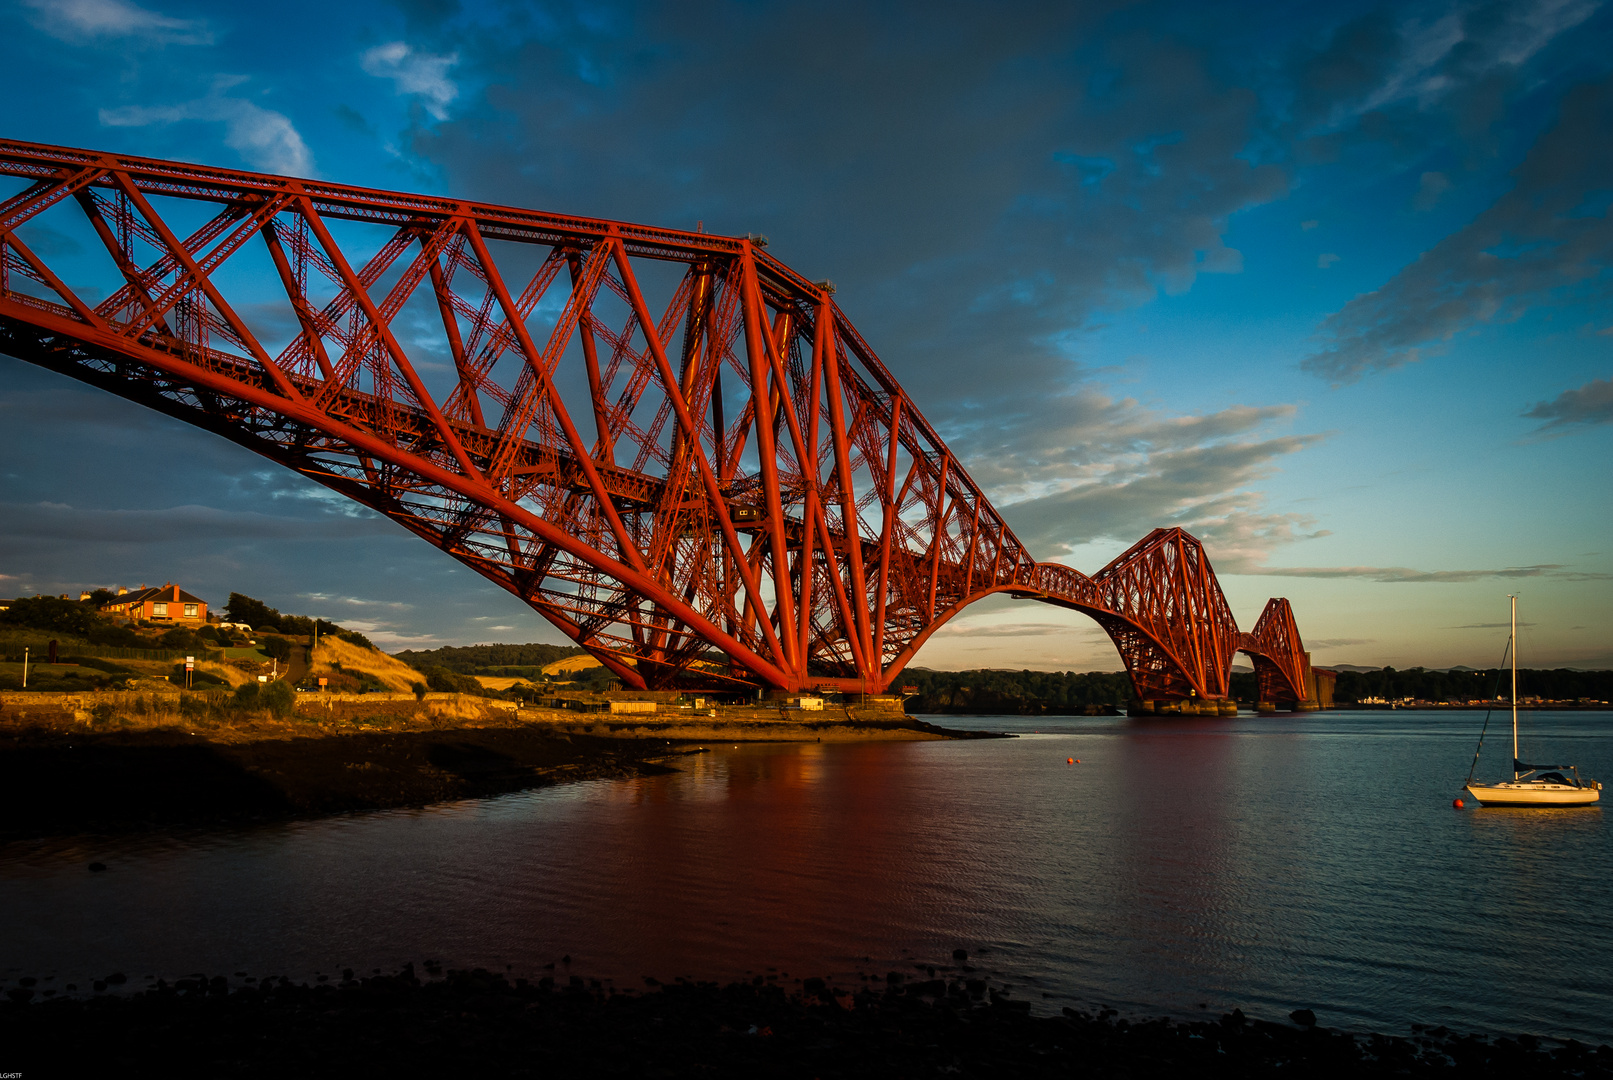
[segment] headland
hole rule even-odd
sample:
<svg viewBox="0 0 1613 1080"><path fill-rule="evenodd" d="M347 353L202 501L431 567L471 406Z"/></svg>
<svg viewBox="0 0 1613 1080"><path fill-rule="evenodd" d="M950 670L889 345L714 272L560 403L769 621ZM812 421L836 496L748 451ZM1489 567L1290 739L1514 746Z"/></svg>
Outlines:
<svg viewBox="0 0 1613 1080"><path fill-rule="evenodd" d="M235 708L228 694L149 690L72 693L0 693L0 836L13 837L179 825L229 824L425 805L580 780L649 775L675 768L678 759L716 743L954 739L990 736L936 727L878 701L807 713L761 703L611 714L609 698L577 703L598 711L525 706L514 701L450 693L297 694L288 712Z"/></svg>

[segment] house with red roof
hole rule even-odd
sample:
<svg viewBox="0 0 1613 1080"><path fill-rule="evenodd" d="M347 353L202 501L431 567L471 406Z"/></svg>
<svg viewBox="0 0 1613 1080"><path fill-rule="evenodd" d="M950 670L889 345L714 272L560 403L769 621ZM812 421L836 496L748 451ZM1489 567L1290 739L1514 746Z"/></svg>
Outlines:
<svg viewBox="0 0 1613 1080"><path fill-rule="evenodd" d="M143 587L133 592L121 590L116 599L100 608L101 614L115 618L149 622L203 625L207 620L207 605L205 601L181 589L178 585L167 583L160 587L150 588Z"/></svg>

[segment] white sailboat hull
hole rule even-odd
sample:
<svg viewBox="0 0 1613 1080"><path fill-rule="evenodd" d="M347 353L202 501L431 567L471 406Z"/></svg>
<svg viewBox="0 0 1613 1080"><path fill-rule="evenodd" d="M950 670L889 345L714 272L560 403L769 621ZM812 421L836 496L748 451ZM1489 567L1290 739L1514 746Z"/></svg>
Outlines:
<svg viewBox="0 0 1613 1080"><path fill-rule="evenodd" d="M1465 788L1481 806L1549 807L1583 806L1599 802L1600 792L1599 787L1578 787L1571 785L1525 781L1486 784L1469 783Z"/></svg>

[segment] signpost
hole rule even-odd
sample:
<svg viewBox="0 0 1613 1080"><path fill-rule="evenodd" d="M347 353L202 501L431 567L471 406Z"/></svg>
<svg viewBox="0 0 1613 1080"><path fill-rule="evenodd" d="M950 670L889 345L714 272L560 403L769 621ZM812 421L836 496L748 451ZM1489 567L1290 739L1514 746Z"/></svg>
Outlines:
<svg viewBox="0 0 1613 1080"><path fill-rule="evenodd" d="M187 689L193 689L195 658L189 655L185 657L185 684Z"/></svg>

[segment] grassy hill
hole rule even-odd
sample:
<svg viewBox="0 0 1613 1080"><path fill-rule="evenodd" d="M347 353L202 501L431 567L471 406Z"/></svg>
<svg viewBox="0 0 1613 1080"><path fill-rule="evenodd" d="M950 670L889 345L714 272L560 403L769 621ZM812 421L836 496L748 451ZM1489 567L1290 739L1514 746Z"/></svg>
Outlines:
<svg viewBox="0 0 1613 1080"><path fill-rule="evenodd" d="M324 677L330 680L329 688L333 690L357 690L368 686L405 694L425 678L419 670L374 648L368 648L337 637L322 637L312 659L310 678Z"/></svg>

